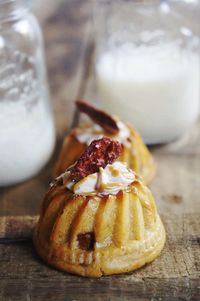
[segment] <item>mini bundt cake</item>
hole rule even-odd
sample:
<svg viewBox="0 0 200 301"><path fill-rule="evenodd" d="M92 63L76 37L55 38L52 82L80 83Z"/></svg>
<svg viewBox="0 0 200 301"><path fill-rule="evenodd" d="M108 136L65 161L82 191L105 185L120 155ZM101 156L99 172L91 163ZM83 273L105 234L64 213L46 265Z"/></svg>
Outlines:
<svg viewBox="0 0 200 301"><path fill-rule="evenodd" d="M121 144L108 138L102 138L91 143L80 159L63 174L54 181L46 195L42 205L40 218L34 233L34 244L39 255L49 264L62 270L88 277L95 277L132 271L155 259L161 251L165 242L165 231L157 211L153 196L149 189L144 185L139 177L123 163L115 161L121 151Z"/></svg>
<svg viewBox="0 0 200 301"><path fill-rule="evenodd" d="M101 138L103 135L119 141L123 146L123 150L121 156L119 157L119 161L124 162L139 175L143 178L145 183L149 183L152 179L155 173L155 165L152 156L146 146L143 142L142 139L135 129L130 125L125 123L94 107L83 101L77 101L76 104L79 111L84 113L90 117L91 121L82 124L76 128L75 128L65 137L55 169L55 177L62 173L80 157L92 140Z"/></svg>

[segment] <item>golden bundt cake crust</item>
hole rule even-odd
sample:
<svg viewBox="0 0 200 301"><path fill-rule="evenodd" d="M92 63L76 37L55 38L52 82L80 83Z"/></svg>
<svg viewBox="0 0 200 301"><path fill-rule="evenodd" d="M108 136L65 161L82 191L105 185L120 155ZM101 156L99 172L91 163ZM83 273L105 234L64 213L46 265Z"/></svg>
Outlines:
<svg viewBox="0 0 200 301"><path fill-rule="evenodd" d="M135 129L127 125L130 131L130 136L129 140L130 144L128 147L124 145L122 154L118 160L122 162L126 162L128 167L132 169L143 178L144 182L148 183L152 180L155 175L156 168L155 167L155 163L151 154L146 146L143 142L140 136ZM58 176L62 173L79 158L86 149L87 145L78 141L76 137L76 127L65 138L56 164L54 176Z"/></svg>
<svg viewBox="0 0 200 301"><path fill-rule="evenodd" d="M157 212L153 197L148 188L143 185L141 181L135 181L127 191L121 191L116 195L112 195L104 197L96 196L87 197L73 194L69 190L55 184L48 192L43 203L40 219L37 227L34 233L34 244L39 255L49 264L59 269L80 275L90 277L99 277L103 275L107 275L128 272L132 271L155 259L160 253L165 243L165 231L163 225Z"/></svg>
<svg viewBox="0 0 200 301"><path fill-rule="evenodd" d="M88 264L84 262L85 263L78 263L69 262L64 258L70 257L71 253L67 247L62 249L55 245L49 251L49 246L45 244L38 239L37 230L35 230L34 237L34 244L39 255L46 263L52 266L67 272L87 277L100 277L104 275L108 275L131 272L139 268L152 261L157 257L158 257L164 246L165 242L165 231L161 221L158 216L158 232L157 233L158 237L155 237L155 241L145 249L145 244L149 243L145 241L143 246L135 245L127 247L123 247L114 252L107 250L107 252L102 252L100 251L96 253L96 258L101 257L101 261L89 264L90 260L89 258L92 258L92 254L88 254ZM83 252L75 251L74 258L80 258L83 256ZM137 252L137 256L135 255L135 251L140 248L144 250Z"/></svg>

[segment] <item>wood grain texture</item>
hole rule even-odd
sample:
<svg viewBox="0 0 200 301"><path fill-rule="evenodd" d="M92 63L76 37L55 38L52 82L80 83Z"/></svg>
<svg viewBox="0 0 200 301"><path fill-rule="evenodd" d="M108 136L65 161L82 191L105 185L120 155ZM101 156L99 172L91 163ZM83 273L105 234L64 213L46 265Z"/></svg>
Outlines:
<svg viewBox="0 0 200 301"><path fill-rule="evenodd" d="M55 300L61 301L96 300L116 301L143 300L162 301L181 300L200 300L200 187L200 122L184 137L178 141L167 145L158 146L151 148L157 164L157 175L151 186L157 201L157 205L163 219L167 233L167 243L160 257L151 264L131 274L106 277L99 279L86 279L57 271L47 266L37 258L31 242L9 243L0 244L0 300L6 301ZM50 181L57 154L62 138L70 124L73 111L73 100L78 96L82 96L96 102L97 98L93 72L92 68L88 68L89 61L88 54L92 49L88 43L90 36L90 21L92 0L60 0L54 3L54 10L50 9L44 13L44 19L40 21L43 25L48 72L57 130L57 145L54 155L49 163L37 177L20 185L0 189L0 238L11 238L30 237L36 219L35 215L39 213L39 206ZM91 70L89 78L86 71ZM41 19L43 15L40 11Z"/></svg>
<svg viewBox="0 0 200 301"><path fill-rule="evenodd" d="M0 300L66 300L94 300L94 295L96 300L199 300L200 292L200 239L199 235L200 221L197 214L187 214L180 216L162 215L167 234L167 243L160 257L150 264L133 273L115 276L105 277L98 279L87 279L61 272L47 266L38 259L35 253L31 243L24 243L4 245L0 245L0 256L1 260L0 279Z"/></svg>
<svg viewBox="0 0 200 301"><path fill-rule="evenodd" d="M5 243L8 238L8 242L13 239L13 240L22 239L27 239L31 240L32 236L32 233L37 221L38 221L39 216L2 216L4 217L0 217L0 243L5 240Z"/></svg>

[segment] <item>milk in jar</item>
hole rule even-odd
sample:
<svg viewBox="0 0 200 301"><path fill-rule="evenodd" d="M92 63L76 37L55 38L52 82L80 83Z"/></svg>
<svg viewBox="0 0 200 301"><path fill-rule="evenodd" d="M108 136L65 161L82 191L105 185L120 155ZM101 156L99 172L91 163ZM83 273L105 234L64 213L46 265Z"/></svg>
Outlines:
<svg viewBox="0 0 200 301"><path fill-rule="evenodd" d="M142 135L145 142L151 144L171 141L183 135L186 130L192 126L197 119L199 112L199 84L200 80L199 71L199 56L193 52L189 52L179 47L178 43L170 42L167 44L161 44L149 46L141 45L137 47L128 43L103 53L98 60L96 66L96 73L98 90L101 102L104 108L112 113L120 116L123 120L131 122L139 131Z"/></svg>
<svg viewBox="0 0 200 301"><path fill-rule="evenodd" d="M43 48L43 43L42 34L37 20L30 10L30 1L6 0L0 2L0 186L16 185L35 176L41 171L52 155L55 143L55 133L54 122L48 88Z"/></svg>

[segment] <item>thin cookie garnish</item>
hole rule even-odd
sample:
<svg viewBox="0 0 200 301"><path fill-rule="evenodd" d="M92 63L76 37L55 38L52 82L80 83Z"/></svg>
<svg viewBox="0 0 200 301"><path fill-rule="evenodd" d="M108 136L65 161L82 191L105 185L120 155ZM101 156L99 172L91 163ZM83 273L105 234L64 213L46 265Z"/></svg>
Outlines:
<svg viewBox="0 0 200 301"><path fill-rule="evenodd" d="M86 102L82 100L77 100L76 103L76 105L79 111L88 115L93 121L101 126L107 133L115 135L116 134L119 132L119 128L117 124L117 122L113 117L102 110L98 109Z"/></svg>
<svg viewBox="0 0 200 301"><path fill-rule="evenodd" d="M104 168L107 164L112 164L120 155L122 151L122 146L120 142L116 141L113 140L107 137L103 137L103 138L96 140L95 140L91 143L83 154L75 164L68 170L70 173L70 178L73 182L77 182L88 175L93 173L98 172L100 167Z"/></svg>

